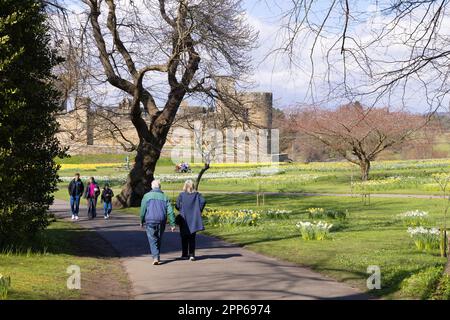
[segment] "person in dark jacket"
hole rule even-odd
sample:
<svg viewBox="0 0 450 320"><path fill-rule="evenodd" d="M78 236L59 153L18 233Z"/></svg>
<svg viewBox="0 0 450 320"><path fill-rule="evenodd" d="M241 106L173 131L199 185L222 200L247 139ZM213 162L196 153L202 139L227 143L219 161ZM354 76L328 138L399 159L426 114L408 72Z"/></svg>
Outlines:
<svg viewBox="0 0 450 320"><path fill-rule="evenodd" d="M113 191L112 190L109 186L109 184L105 184L101 196L101 202L103 202L104 206L104 219L109 219L110 215L112 211L112 199L114 195Z"/></svg>
<svg viewBox="0 0 450 320"><path fill-rule="evenodd" d="M189 259L194 262L195 258L196 232L204 230L204 227L201 215L206 204L205 200L201 194L195 191L192 180L187 180L184 185L183 192L178 197L176 203L176 208L180 213L177 218L180 229L180 233L182 245L182 259Z"/></svg>
<svg viewBox="0 0 450 320"><path fill-rule="evenodd" d="M153 265L158 265L160 262L160 250L162 237L165 229L167 218L168 218L172 233L175 228L175 217L172 206L168 197L160 189L160 180L153 180L151 184L152 190L144 195L141 204L140 216L141 224L140 222L141 228L145 226L148 239L153 260Z"/></svg>
<svg viewBox="0 0 450 320"><path fill-rule="evenodd" d="M80 178L80 174L76 172L74 179L73 178L69 184L68 189L68 190L70 198L70 203L72 215L72 220L78 220L79 209L80 199L82 196L84 191L84 187L83 183Z"/></svg>
<svg viewBox="0 0 450 320"><path fill-rule="evenodd" d="M95 181L94 177L91 177L88 183L85 191L85 195L84 195L88 202L88 218L93 220L96 216L96 208L98 196L100 195L100 188L96 181Z"/></svg>

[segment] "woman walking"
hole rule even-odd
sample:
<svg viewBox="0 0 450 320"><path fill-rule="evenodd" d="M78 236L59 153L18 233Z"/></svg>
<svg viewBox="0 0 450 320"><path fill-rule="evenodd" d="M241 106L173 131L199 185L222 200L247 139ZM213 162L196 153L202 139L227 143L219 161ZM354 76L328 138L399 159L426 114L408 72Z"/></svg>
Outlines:
<svg viewBox="0 0 450 320"><path fill-rule="evenodd" d="M180 228L180 233L182 245L182 259L188 259L195 261L196 232L204 230L201 214L205 206L206 202L202 195L195 191L192 180L187 180L184 185L182 193L178 196L176 203L176 208L180 213L177 217L177 221Z"/></svg>
<svg viewBox="0 0 450 320"><path fill-rule="evenodd" d="M106 183L103 189L101 196L101 202L105 203L104 204L104 219L109 219L112 211L112 199L114 195L114 194L108 183Z"/></svg>
<svg viewBox="0 0 450 320"><path fill-rule="evenodd" d="M95 180L92 176L89 180L85 193L85 198L87 199L88 203L88 218L93 220L96 216L96 208L98 196L100 195L100 188L96 181Z"/></svg>

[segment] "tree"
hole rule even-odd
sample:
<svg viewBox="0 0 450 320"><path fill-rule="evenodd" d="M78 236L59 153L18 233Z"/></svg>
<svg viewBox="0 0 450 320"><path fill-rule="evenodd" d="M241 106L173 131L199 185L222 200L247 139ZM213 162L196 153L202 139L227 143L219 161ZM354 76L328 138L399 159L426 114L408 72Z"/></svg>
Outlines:
<svg viewBox="0 0 450 320"><path fill-rule="evenodd" d="M299 131L316 139L336 152L347 160L359 166L361 173L361 178L364 182L369 178L370 164L383 151L396 145L400 144L410 137L415 132L426 124L426 117L402 111L393 111L388 108L373 108L363 107L360 103L355 102L332 109L313 107L308 107L292 112L289 125L295 128Z"/></svg>
<svg viewBox="0 0 450 320"><path fill-rule="evenodd" d="M126 184L117 199L121 206L138 206L144 193L148 192L154 176L155 167L181 102L188 97L220 97L220 93L216 90L214 79L218 74L226 73L237 79L248 71L249 65L248 51L253 47L257 36L245 22L240 0L217 1L213 0L151 0L140 2L139 8L134 1L126 4L111 0L82 0L88 7L88 18L90 29L84 29L83 38L87 43L86 48L94 45L101 63L104 79L112 86L132 98L129 116L139 138L134 166L130 172ZM142 114L148 114L150 120L146 121ZM163 108L157 107L159 102Z"/></svg>
<svg viewBox="0 0 450 320"><path fill-rule="evenodd" d="M292 0L287 5L281 30L284 40L276 52L287 53L292 66L308 70L310 75L309 93L324 92L326 96L320 99L341 99L360 100L365 99L375 106L381 98L394 99L406 106L410 105L412 100L417 106L417 100L432 111L448 104L449 84L447 80L449 75L448 62L450 55L450 43L448 35L449 1L421 0L363 1L335 0L326 2L311 0ZM316 88L318 83L324 83L327 88Z"/></svg>
<svg viewBox="0 0 450 320"><path fill-rule="evenodd" d="M9 244L19 244L29 239L49 224L49 215L47 211L53 200L53 193L56 189L58 167L54 160L55 156L62 156L63 152L54 136L58 126L53 115L59 108L59 94L52 86L52 69L60 60L50 48L48 30L43 4L39 1L29 0L18 1L12 0L5 0L0 3L0 170L0 247Z"/></svg>

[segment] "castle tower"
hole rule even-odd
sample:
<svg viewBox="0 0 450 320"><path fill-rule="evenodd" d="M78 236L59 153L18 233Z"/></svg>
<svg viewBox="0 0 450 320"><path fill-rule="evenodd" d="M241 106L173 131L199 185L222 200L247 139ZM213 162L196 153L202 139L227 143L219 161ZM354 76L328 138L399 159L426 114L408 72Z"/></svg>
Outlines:
<svg viewBox="0 0 450 320"><path fill-rule="evenodd" d="M216 112L223 113L221 112L226 112L227 108L225 108L225 105L232 103L233 98L237 97L236 90L236 82L234 78L226 76L217 76L215 79L216 83L216 87L218 94L220 98L216 100Z"/></svg>

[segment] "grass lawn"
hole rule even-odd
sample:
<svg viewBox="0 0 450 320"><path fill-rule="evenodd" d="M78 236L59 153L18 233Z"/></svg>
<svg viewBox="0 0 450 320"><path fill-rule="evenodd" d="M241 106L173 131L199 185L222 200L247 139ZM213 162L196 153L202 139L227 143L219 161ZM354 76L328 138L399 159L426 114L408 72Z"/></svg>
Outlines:
<svg viewBox="0 0 450 320"><path fill-rule="evenodd" d="M105 292L106 288L97 280L107 273L110 281L117 291L117 295L123 298L127 297L128 280L117 259L97 256L88 248L81 248L82 243L86 242L86 238L97 240L92 233L79 228L72 223L57 221L50 226L40 237L38 243L34 248L20 252L13 250L4 249L0 254L0 274L11 276L11 287L7 298L12 300L23 299L87 299L96 298L100 295L104 294L106 298L111 297L111 293ZM81 290L71 290L67 289L66 283L69 276L66 272L69 265L79 265L81 272ZM84 247L88 244L84 243Z"/></svg>

